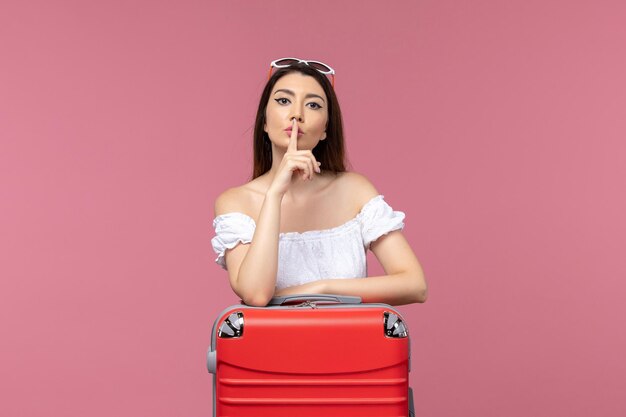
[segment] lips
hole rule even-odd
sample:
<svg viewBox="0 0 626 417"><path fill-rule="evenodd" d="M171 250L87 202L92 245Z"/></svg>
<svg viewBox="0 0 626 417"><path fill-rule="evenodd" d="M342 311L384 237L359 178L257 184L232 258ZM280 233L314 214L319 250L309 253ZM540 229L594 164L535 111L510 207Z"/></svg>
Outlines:
<svg viewBox="0 0 626 417"><path fill-rule="evenodd" d="M289 134L290 136L292 132L292 128L288 128L284 130ZM305 133L299 130L298 132L298 136L303 135L301 134Z"/></svg>

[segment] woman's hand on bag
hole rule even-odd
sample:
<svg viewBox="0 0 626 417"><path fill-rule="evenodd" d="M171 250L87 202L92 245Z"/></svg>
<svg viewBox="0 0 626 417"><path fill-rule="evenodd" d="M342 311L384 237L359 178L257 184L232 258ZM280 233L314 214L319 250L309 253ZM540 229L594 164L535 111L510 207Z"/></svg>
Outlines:
<svg viewBox="0 0 626 417"><path fill-rule="evenodd" d="M291 295L300 294L324 294L325 284L325 280L319 280L311 282L305 284L293 286L285 288L278 290L274 293L274 297Z"/></svg>
<svg viewBox="0 0 626 417"><path fill-rule="evenodd" d="M278 171L271 184L268 190L283 195L285 194L291 184L293 174L301 175L303 180L312 180L315 173L320 173L320 165L314 156L311 150L297 150L298 130L298 126L297 121L294 117L292 124L292 130L287 150L283 157L278 169Z"/></svg>

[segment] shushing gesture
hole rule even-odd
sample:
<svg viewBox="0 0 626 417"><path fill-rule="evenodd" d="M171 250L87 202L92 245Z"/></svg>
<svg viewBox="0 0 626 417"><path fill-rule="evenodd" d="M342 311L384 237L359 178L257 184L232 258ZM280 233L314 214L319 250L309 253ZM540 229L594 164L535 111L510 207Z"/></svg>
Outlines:
<svg viewBox="0 0 626 417"><path fill-rule="evenodd" d="M314 156L311 150L298 150L297 144L298 138L298 128L297 119L293 118L292 129L288 146L286 151L279 166L278 171L271 184L268 191L270 190L284 196L290 185L293 175L301 175L303 180L312 180L314 175L321 172L319 166L321 165Z"/></svg>

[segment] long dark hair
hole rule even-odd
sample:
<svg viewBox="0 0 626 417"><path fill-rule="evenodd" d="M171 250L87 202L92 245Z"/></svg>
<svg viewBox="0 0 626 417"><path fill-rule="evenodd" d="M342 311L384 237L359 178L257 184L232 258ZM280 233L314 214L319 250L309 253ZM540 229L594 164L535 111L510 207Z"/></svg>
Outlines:
<svg viewBox="0 0 626 417"><path fill-rule="evenodd" d="M345 166L347 160L345 154L342 118L339 104L333 88L325 75L303 63L298 63L285 68L278 69L267 82L261 96L257 112L253 137L253 156L254 162L252 180L258 177L270 170L272 163L272 156L271 141L264 129L266 109L272 89L280 78L292 72L298 72L315 78L322 87L328 99L328 122L326 130L326 139L319 142L312 151L317 161L321 163L322 170L337 173L346 171Z"/></svg>

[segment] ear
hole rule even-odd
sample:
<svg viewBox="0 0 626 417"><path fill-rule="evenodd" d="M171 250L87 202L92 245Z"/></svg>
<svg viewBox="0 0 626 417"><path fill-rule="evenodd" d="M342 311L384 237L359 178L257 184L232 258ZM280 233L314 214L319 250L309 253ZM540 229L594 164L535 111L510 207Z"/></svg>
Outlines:
<svg viewBox="0 0 626 417"><path fill-rule="evenodd" d="M324 131L323 135L320 139L320 141L323 140L325 140L327 136L326 133L326 131Z"/></svg>

